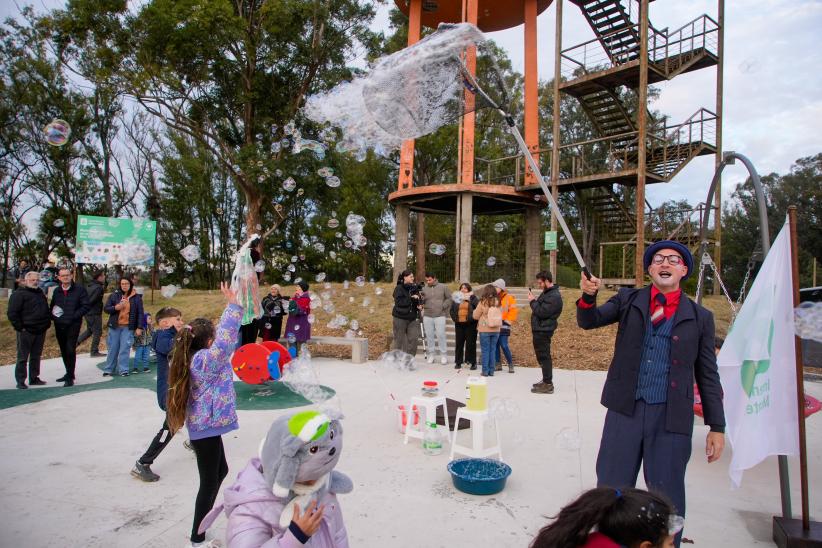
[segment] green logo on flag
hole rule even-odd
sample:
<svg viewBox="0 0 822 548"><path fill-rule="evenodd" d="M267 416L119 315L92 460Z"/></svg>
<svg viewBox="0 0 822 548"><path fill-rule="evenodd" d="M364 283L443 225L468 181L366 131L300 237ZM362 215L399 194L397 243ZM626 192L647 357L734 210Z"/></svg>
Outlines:
<svg viewBox="0 0 822 548"><path fill-rule="evenodd" d="M757 376L765 373L769 370L771 359L770 358L759 360L744 360L740 369L742 387L749 399L756 398L756 402L750 403L746 406L746 414L757 413L769 406L769 399L770 379L768 378L757 387L756 380ZM772 319L770 323L768 342L768 355L771 356L774 330L774 324Z"/></svg>

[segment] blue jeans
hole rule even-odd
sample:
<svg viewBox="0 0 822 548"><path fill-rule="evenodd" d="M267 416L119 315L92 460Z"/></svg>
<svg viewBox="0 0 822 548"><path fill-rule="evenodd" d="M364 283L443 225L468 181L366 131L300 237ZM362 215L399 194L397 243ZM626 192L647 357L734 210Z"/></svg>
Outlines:
<svg viewBox="0 0 822 548"><path fill-rule="evenodd" d="M480 338L482 373L493 377L495 365L495 349L498 343L499 337L499 333L486 333L480 332Z"/></svg>
<svg viewBox="0 0 822 548"><path fill-rule="evenodd" d="M109 327L107 338L107 344L108 350L106 364L104 371L110 374L114 374L115 366L118 373L128 373L129 369L129 363L130 349L133 343L134 332L125 327L113 328Z"/></svg>
<svg viewBox="0 0 822 548"><path fill-rule="evenodd" d="M135 350L135 355L133 369L142 369L147 370L149 367L150 352L150 348L149 344L144 346L137 346Z"/></svg>
<svg viewBox="0 0 822 548"><path fill-rule="evenodd" d="M500 332L498 344L496 347L495 356L495 364L501 364L501 358L500 351L501 349L509 365L513 365L512 354L508 342L510 334L510 330L504 333Z"/></svg>

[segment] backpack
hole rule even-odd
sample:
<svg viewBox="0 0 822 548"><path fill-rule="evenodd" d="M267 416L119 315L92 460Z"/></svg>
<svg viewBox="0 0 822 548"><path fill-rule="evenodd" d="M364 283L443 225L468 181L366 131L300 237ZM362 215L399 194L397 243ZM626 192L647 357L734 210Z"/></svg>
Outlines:
<svg viewBox="0 0 822 548"><path fill-rule="evenodd" d="M486 325L493 328L496 327L500 327L502 324L502 313L500 307L489 307L486 318Z"/></svg>

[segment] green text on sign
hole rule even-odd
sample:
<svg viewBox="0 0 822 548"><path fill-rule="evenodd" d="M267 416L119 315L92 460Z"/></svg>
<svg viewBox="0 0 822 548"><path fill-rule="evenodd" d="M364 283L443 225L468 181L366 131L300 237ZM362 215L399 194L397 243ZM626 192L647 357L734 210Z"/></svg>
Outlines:
<svg viewBox="0 0 822 548"><path fill-rule="evenodd" d="M153 266L154 256L156 240L156 221L148 219L134 218L115 218L78 215L75 262L84 264L131 265Z"/></svg>
<svg viewBox="0 0 822 548"><path fill-rule="evenodd" d="M557 231L546 231L544 239L544 250L548 251L552 251L557 250Z"/></svg>

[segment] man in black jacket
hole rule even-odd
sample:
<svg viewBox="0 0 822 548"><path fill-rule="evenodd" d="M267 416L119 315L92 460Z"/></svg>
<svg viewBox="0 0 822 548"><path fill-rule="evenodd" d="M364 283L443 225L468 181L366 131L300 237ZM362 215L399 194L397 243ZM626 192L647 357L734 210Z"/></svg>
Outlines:
<svg viewBox="0 0 822 548"><path fill-rule="evenodd" d="M541 292L538 297L533 294L529 288L528 298L532 313L531 322L533 344L536 356L542 370L542 380L533 385L531 392L541 394L551 394L555 391L552 379L551 341L558 324L558 318L562 310L563 304L559 289L553 282L551 273L547 271L542 271L536 274L536 283Z"/></svg>
<svg viewBox="0 0 822 548"><path fill-rule="evenodd" d="M103 298L105 289L105 271L99 270L94 272L91 283L86 287L90 309L85 317L87 328L79 337L77 341L78 346L91 336L91 340L90 357L102 357L107 354L99 352L99 347L102 331Z"/></svg>
<svg viewBox="0 0 822 548"><path fill-rule="evenodd" d="M68 268L61 268L58 272L59 285L54 289L50 306L52 318L55 326L55 334L60 349L66 372L67 373L56 382L64 382L65 387L73 386L75 378L76 352L77 341L83 318L89 311L89 305L87 293L84 287L76 284L72 281L72 270Z"/></svg>
<svg viewBox="0 0 822 548"><path fill-rule="evenodd" d="M17 360L15 370L15 376L18 390L29 388L25 385L27 361L29 385L42 385L47 384L39 378L40 360L45 338L45 334L51 323L47 299L43 293L38 287L39 276L37 272L28 271L23 279L23 284L12 293L8 303L7 316L16 332L17 340Z"/></svg>
<svg viewBox="0 0 822 548"><path fill-rule="evenodd" d="M688 248L677 242L664 240L651 245L644 254L644 265L652 281L652 285L639 289L622 289L602 306L596 306L596 294L602 282L596 278L581 277L582 296L577 302L577 322L584 329L591 329L619 322L616 341L601 400L607 411L596 468L598 485L616 488L633 487L642 464L647 488L662 492L671 499L680 515L685 516L685 470L691 455L693 426L694 380L701 395L705 423L711 427L706 439L706 455L709 463L719 459L723 450L725 422L720 381L716 364L714 322L712 313L689 299L679 286L693 270L693 258ZM678 548L681 538L681 531L674 539Z"/></svg>

